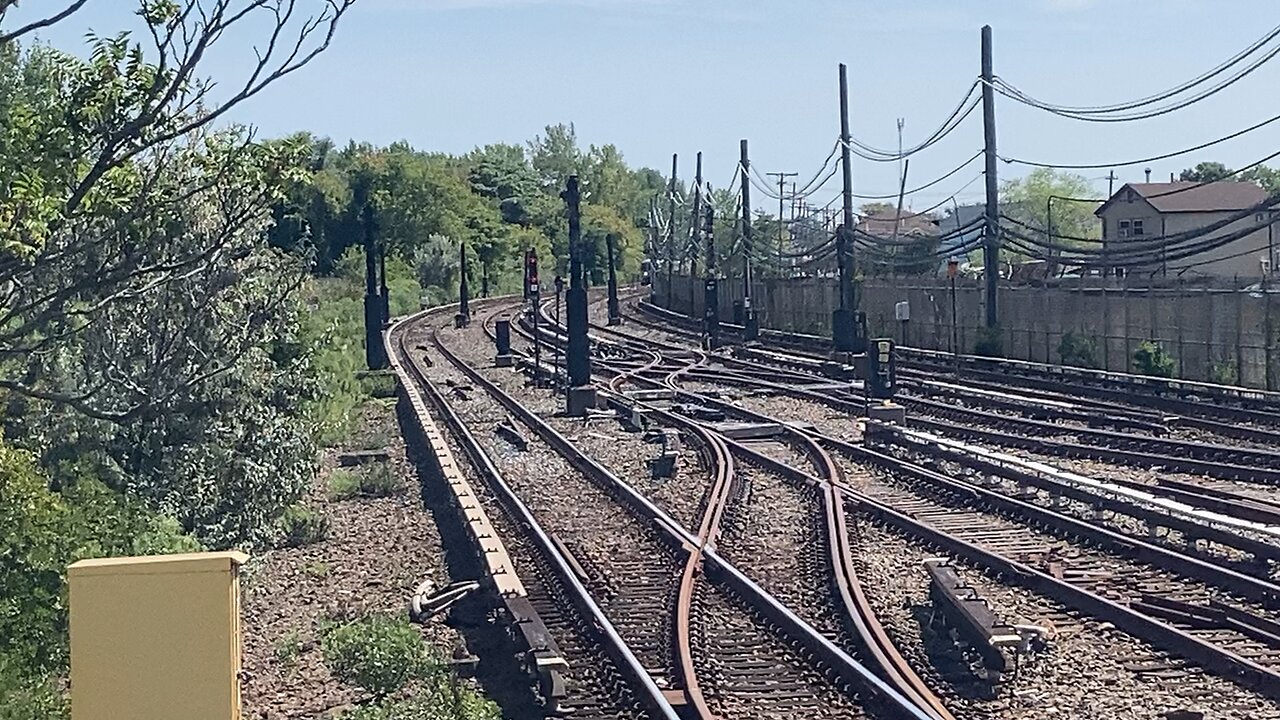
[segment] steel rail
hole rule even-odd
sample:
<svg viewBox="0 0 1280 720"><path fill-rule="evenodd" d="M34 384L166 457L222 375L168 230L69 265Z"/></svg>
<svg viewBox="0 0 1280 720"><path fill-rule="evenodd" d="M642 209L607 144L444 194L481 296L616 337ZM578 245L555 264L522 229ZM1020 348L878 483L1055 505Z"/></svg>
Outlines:
<svg viewBox="0 0 1280 720"><path fill-rule="evenodd" d="M668 720L679 720L679 716L638 659L626 644L582 583L557 542L546 532L506 480L475 437L417 364L410 361L401 366L409 377L403 379L422 389L451 430L479 473L495 488L501 501L528 530L538 550L549 563L558 580L567 588L572 601L579 611L590 618L601 633L605 652L614 659L622 673L627 676L651 711ZM400 331L398 350L408 359L407 328L412 323L420 322L441 308L434 308L399 320L384 330L384 342L392 349L391 338ZM432 340L437 340L433 329ZM529 607L526 612L535 612Z"/></svg>
<svg viewBox="0 0 1280 720"><path fill-rule="evenodd" d="M579 448L535 414L463 361L437 340L437 351L530 428L582 473L617 492L625 504L652 520L654 525L674 543L689 548L701 548L701 555L708 568L713 570L757 612L777 624L780 629L823 661L849 685L868 689L887 709L890 716L918 720L936 720L870 670L859 663L751 580L737 568L714 552L713 548L702 542L668 514ZM540 326L538 331L562 338L558 334ZM669 414L650 404L656 415ZM727 500L729 489L726 481L723 495ZM615 395L614 401L621 402Z"/></svg>

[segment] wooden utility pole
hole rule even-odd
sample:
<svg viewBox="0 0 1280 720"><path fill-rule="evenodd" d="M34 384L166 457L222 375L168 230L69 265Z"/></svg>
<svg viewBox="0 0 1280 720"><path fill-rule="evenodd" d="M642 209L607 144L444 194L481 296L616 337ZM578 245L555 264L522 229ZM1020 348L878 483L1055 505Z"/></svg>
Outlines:
<svg viewBox="0 0 1280 720"><path fill-rule="evenodd" d="M989 329L999 326L997 302L1000 240L999 233L999 216L998 173L993 80L992 29L988 24L981 29L981 52L982 94L984 129L985 186L984 265L985 295L985 324Z"/></svg>
<svg viewBox="0 0 1280 720"><path fill-rule="evenodd" d="M758 335L758 327L751 301L752 281L752 266L751 255L753 251L753 231L751 217L750 186L750 167L747 140L743 138L740 142L741 190L741 219L743 235L743 308L744 340L755 340Z"/></svg>
<svg viewBox="0 0 1280 720"><path fill-rule="evenodd" d="M839 96L840 104L842 180L843 219L841 225L837 227L836 244L838 271L838 305L832 315L832 333L833 349L837 352L851 353L864 351L864 343L856 330L860 325L855 320L857 301L854 283L854 262L852 236L854 224L852 182L847 80L847 65L839 64Z"/></svg>
<svg viewBox="0 0 1280 720"><path fill-rule="evenodd" d="M785 186L787 178L798 176L798 172L771 172L766 175L777 178L778 186L778 197L779 205L778 222L777 255L778 275L782 275L785 231L785 224L783 219L784 211L784 200L786 196Z"/></svg>
<svg viewBox="0 0 1280 720"><path fill-rule="evenodd" d="M677 166L678 155L673 153L671 176L669 186L669 205L666 256L667 283L666 294L666 309L672 309L673 293L673 273L675 261L675 229Z"/></svg>

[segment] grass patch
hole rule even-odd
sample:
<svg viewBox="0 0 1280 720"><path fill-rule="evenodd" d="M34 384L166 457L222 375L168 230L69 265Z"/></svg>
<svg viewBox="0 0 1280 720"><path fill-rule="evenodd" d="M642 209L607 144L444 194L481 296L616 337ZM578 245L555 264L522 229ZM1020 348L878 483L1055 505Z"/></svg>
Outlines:
<svg viewBox="0 0 1280 720"><path fill-rule="evenodd" d="M403 479L394 474L387 463L376 463L353 470L335 469L328 480L329 497L334 500L345 500L357 497L375 498L392 496L401 493L406 487Z"/></svg>
<svg viewBox="0 0 1280 720"><path fill-rule="evenodd" d="M360 474L355 471L343 469L334 469L329 477L327 484L329 497L334 500L343 500L355 497L360 494L361 482Z"/></svg>
<svg viewBox="0 0 1280 720"><path fill-rule="evenodd" d="M304 566L304 571L308 576L319 579L327 577L329 572L329 566L324 562L312 562Z"/></svg>
<svg viewBox="0 0 1280 720"><path fill-rule="evenodd" d="M372 398L378 399L395 398L397 389L397 379L393 372L386 371L360 373L358 376L359 382L363 392Z"/></svg>
<svg viewBox="0 0 1280 720"><path fill-rule="evenodd" d="M328 525L327 519L317 511L298 505L287 508L278 522L281 537L280 545L284 547L299 547L322 541L327 537Z"/></svg>

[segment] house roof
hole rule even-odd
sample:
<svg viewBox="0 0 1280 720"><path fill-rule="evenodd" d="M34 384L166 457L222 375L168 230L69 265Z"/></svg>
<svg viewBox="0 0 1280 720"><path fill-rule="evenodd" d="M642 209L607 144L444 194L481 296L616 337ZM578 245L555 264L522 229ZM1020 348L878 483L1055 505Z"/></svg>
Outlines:
<svg viewBox="0 0 1280 720"><path fill-rule="evenodd" d="M1162 183L1126 183L1105 203L1096 210L1095 214L1100 215L1114 203L1142 198L1160 213L1236 211L1248 209L1264 201L1268 193L1252 182L1220 181L1205 184L1187 181Z"/></svg>
<svg viewBox="0 0 1280 720"><path fill-rule="evenodd" d="M917 235L932 236L938 234L938 226L936 218L928 214L904 211L900 219L895 217L896 213L891 213L863 216L856 225L857 229L868 234L888 236L892 234L896 223L899 235Z"/></svg>

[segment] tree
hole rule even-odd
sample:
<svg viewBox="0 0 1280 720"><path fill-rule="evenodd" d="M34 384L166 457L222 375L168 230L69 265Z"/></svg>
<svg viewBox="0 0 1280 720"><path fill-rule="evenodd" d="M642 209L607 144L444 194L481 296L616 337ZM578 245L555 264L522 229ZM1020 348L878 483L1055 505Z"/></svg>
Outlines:
<svg viewBox="0 0 1280 720"><path fill-rule="evenodd" d="M576 132L572 123L566 124L546 125L545 136L537 136L529 143L530 157L532 168L537 174L544 190L558 192L563 187L568 176L581 173L583 166L582 152L577 145Z"/></svg>
<svg viewBox="0 0 1280 720"><path fill-rule="evenodd" d="M1233 172L1221 162L1199 162L1194 168L1185 169L1180 173L1179 180L1193 182L1214 182L1230 176Z"/></svg>
<svg viewBox="0 0 1280 720"><path fill-rule="evenodd" d="M1071 238L1100 239L1101 231L1099 223L1093 213L1101 201L1092 198L1094 192L1087 179L1077 174L1057 171L1049 168L1038 168L1023 178L1006 181L1002 185L1000 197L1001 213L1013 219L1011 229L1026 235L1033 235L1047 245L1058 247L1056 251L1040 250L1036 255L1050 260L1047 270L1050 274L1056 272L1055 259L1064 247L1082 246L1086 243ZM1025 253L1008 249L1001 251L1011 258L1025 257Z"/></svg>

